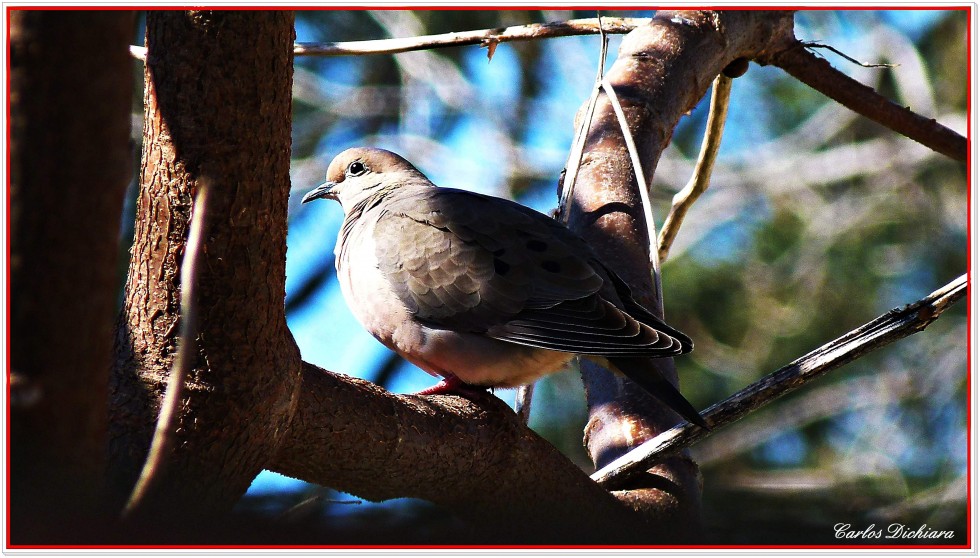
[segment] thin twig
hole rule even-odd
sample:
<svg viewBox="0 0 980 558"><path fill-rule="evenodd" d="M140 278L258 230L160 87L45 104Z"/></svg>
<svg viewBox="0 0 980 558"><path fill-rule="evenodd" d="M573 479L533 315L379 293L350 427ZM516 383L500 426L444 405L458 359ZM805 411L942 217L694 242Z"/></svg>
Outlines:
<svg viewBox="0 0 980 558"><path fill-rule="evenodd" d="M520 386L517 390L515 410L519 418L523 424L527 425L529 421L534 388L535 384L531 383Z"/></svg>
<svg viewBox="0 0 980 558"><path fill-rule="evenodd" d="M896 63L874 63L862 62L850 56L830 45L811 41L805 41L801 44L810 49L814 49L819 48L829 50L856 65L867 68L891 68L900 66Z"/></svg>
<svg viewBox="0 0 980 558"><path fill-rule="evenodd" d="M632 134L630 130L628 121L612 85L607 79L603 77L601 84L608 97L619 122L632 164L641 200L649 245L648 252L654 276L654 282L658 304L663 305L662 285L656 226L653 214L652 204L649 195L649 188Z"/></svg>
<svg viewBox="0 0 980 558"><path fill-rule="evenodd" d="M748 452L783 434L843 413L879 408L900 401L927 399L932 400L934 406L938 385L956 384L950 376L962 374L961 369L947 367L929 382L915 382L920 370L913 365L909 367L888 367L879 375L863 375L816 388L807 393L804 406L793 400L777 402L766 409L760 410L752 422L743 421L705 440L696 447L695 457L701 467L717 463L725 463L737 456ZM960 341L965 332L960 331L956 338ZM931 351L937 347L930 346Z"/></svg>
<svg viewBox="0 0 980 558"><path fill-rule="evenodd" d="M714 82L706 128L697 162L691 178L685 187L673 197L672 206L665 221L659 237L659 261L665 260L687 212L702 193L707 189L720 146L727 115L732 84L733 80L722 73L717 76Z"/></svg>
<svg viewBox="0 0 980 558"><path fill-rule="evenodd" d="M602 78L602 88L608 97L619 122L619 126L623 133L623 140L630 155L630 162L633 166L633 174L636 178L636 186L640 193L640 202L643 206L643 217L647 230L647 238L650 244L647 248L653 270L653 283L657 289L657 302L662 305L664 300L663 285L660 279L660 261L657 250L657 226L653 219L653 205L650 201L650 192L640 159L640 154L633 139L633 134L630 130L629 123L617 96L616 91L608 79Z"/></svg>
<svg viewBox="0 0 980 558"><path fill-rule="evenodd" d="M702 415L714 430L735 422L751 412L815 379L830 370L837 368L879 348L924 329L952 304L966 295L968 277L964 274L920 300L903 308L893 310L800 358L706 410ZM708 435L708 431L691 424L683 424L666 431L612 462L592 475L593 480L609 488L613 488L648 469L660 459L682 450Z"/></svg>
<svg viewBox="0 0 980 558"><path fill-rule="evenodd" d="M294 56L349 56L399 53L412 51L472 45L477 44L489 48L500 43L605 33L625 34L644 24L649 23L649 18L613 18L605 17L601 27L596 19L578 19L561 22L539 23L498 28L413 37L326 43L295 43ZM136 59L145 60L146 52L145 46L130 46L130 53Z"/></svg>
<svg viewBox="0 0 980 558"><path fill-rule="evenodd" d="M195 302L195 288L197 280L197 270L202 249L206 216L207 180L200 180L198 185L181 272L180 327L176 353L168 381L167 389L161 407L150 449L139 478L123 510L123 517L130 517L144 506L149 494L158 486L166 463L165 459L172 449L174 442L174 424L186 379L194 359L193 341L196 334L197 310Z"/></svg>
<svg viewBox="0 0 980 558"><path fill-rule="evenodd" d="M915 113L908 107L903 107L897 104L831 66L829 62L808 51L803 43L798 43L775 54L770 61L797 79L852 110L937 152L959 161L966 161L968 154L966 138L934 120Z"/></svg>
<svg viewBox="0 0 980 558"><path fill-rule="evenodd" d="M568 201L570 200L578 174L588 133L591 126L601 87L608 47L608 39L599 25L601 43L599 60L596 78L585 113L573 141L573 145L566 163L566 170L562 184L558 207L558 220L567 224L569 217ZM603 22L600 16L599 21Z"/></svg>
<svg viewBox="0 0 980 558"><path fill-rule="evenodd" d="M606 18L602 21L601 30L597 19L582 19L548 23L539 23L498 28L413 37L315 44L309 43L297 43L294 48L294 55L332 56L384 54L398 53L410 51L480 44L484 46L506 42L603 33L625 34L639 26L650 22L649 18Z"/></svg>
<svg viewBox="0 0 980 558"><path fill-rule="evenodd" d="M356 506L364 504L363 500L355 499L340 500L327 498L332 490L322 487L318 487L313 494L282 512L276 519L277 522L296 523L309 520L316 514L322 513L325 504L336 505L352 505Z"/></svg>

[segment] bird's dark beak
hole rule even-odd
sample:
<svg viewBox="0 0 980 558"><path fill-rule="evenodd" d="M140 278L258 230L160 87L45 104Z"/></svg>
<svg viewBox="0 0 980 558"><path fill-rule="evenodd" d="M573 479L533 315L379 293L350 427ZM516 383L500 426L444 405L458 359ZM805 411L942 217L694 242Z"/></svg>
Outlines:
<svg viewBox="0 0 980 558"><path fill-rule="evenodd" d="M334 189L337 185L335 182L328 181L316 187L305 195L302 199L303 204L314 200L323 198L326 199L337 199Z"/></svg>

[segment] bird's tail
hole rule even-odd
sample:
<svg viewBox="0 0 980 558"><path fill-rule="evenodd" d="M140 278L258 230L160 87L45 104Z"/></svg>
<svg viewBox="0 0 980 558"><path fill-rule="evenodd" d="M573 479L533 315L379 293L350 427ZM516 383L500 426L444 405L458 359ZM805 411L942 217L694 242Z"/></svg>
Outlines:
<svg viewBox="0 0 980 558"><path fill-rule="evenodd" d="M608 362L620 372L632 380L688 421L705 429L711 429L700 414L675 386L665 379L650 358L620 357L609 357Z"/></svg>

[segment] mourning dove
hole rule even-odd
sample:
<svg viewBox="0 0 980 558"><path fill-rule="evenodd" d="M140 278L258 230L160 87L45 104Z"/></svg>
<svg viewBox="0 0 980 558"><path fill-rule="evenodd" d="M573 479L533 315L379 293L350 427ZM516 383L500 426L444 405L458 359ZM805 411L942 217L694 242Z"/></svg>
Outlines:
<svg viewBox="0 0 980 558"><path fill-rule="evenodd" d="M430 374L444 378L440 384L420 393L447 393L469 385L484 387L516 387L563 368L575 355L582 355L629 377L689 421L707 427L699 413L653 365L650 359L684 354L692 349L691 340L634 301L624 281L602 264L584 241L556 220L511 201L462 190L437 187L408 161L387 150L354 147L341 153L330 163L324 183L303 196L303 203L322 198L338 200L346 214L335 248L337 272L344 298L359 322L378 340Z"/></svg>

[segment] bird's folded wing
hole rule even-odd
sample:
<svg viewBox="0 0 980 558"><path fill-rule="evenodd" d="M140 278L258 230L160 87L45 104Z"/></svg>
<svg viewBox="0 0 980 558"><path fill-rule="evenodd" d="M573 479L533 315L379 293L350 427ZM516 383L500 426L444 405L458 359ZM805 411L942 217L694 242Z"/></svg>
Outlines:
<svg viewBox="0 0 980 558"><path fill-rule="evenodd" d="M599 262L613 286L626 312L632 317L658 331L673 337L681 343L681 354L689 352L693 349L693 342L686 334L670 326L661 318L650 311L634 299L630 288L627 283L614 272L603 264Z"/></svg>
<svg viewBox="0 0 980 558"><path fill-rule="evenodd" d="M596 295L586 299L564 302L552 308L526 310L505 324L492 328L487 335L504 340L554 350L584 354L606 356L661 357L681 354L683 347L679 340L638 321L626 314L610 303Z"/></svg>
<svg viewBox="0 0 980 558"><path fill-rule="evenodd" d="M574 353L632 356L664 356L681 353L680 341L632 318L598 294L605 281L594 266L592 253L582 241L550 218L514 203L460 190L429 188L395 194L377 219L373 233L379 267L400 300L420 323L436 328L482 334L520 344Z"/></svg>

